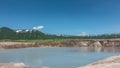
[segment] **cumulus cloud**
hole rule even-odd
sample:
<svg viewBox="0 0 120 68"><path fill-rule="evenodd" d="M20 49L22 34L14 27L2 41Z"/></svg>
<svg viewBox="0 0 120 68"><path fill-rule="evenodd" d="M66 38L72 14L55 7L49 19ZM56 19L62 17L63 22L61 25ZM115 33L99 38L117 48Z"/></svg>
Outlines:
<svg viewBox="0 0 120 68"><path fill-rule="evenodd" d="M32 28L34 29L32 30L40 30L44 28L44 26L37 26Z"/></svg>

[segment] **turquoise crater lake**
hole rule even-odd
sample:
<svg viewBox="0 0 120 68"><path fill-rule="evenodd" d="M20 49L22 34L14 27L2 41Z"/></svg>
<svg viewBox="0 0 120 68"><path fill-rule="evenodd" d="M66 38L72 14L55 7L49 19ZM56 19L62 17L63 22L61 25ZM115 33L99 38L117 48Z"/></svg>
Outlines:
<svg viewBox="0 0 120 68"><path fill-rule="evenodd" d="M37 67L46 66L50 68L74 68L82 66L96 61L107 57L119 54L120 50L119 50L120 48L118 47L103 47L105 48L101 47L77 47L79 48L71 47L63 47L59 48L32 48L16 49L4 50L0 50L0 63L16 62L20 62L24 63L28 65Z"/></svg>

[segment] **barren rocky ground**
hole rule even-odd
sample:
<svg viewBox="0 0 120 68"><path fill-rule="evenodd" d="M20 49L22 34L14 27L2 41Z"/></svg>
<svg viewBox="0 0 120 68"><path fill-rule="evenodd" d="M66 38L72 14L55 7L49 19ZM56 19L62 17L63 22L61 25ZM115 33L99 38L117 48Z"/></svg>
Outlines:
<svg viewBox="0 0 120 68"><path fill-rule="evenodd" d="M115 56L104 59L94 63L81 67L77 67L80 68L120 68L120 54L119 56Z"/></svg>
<svg viewBox="0 0 120 68"><path fill-rule="evenodd" d="M23 63L0 63L0 68L33 68L26 65Z"/></svg>

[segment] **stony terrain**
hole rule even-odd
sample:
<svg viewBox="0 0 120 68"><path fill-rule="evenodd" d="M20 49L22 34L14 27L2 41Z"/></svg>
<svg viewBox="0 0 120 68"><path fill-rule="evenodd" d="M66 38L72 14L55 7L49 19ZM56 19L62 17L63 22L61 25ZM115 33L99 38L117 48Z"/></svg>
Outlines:
<svg viewBox="0 0 120 68"><path fill-rule="evenodd" d="M58 42L0 42L0 49L6 49L21 48L36 47L86 47L90 46L97 47L119 47L120 45L120 39L100 39L94 40L96 39L92 39L90 40L73 40Z"/></svg>
<svg viewBox="0 0 120 68"><path fill-rule="evenodd" d="M31 67L30 67L22 63L0 63L0 68L33 68Z"/></svg>
<svg viewBox="0 0 120 68"><path fill-rule="evenodd" d="M80 68L120 68L120 54L119 56L115 56L105 59L99 61L88 65L81 67L77 67Z"/></svg>
<svg viewBox="0 0 120 68"><path fill-rule="evenodd" d="M35 47L35 45L34 47L35 43L21 42L0 42L0 49L11 49L22 48Z"/></svg>

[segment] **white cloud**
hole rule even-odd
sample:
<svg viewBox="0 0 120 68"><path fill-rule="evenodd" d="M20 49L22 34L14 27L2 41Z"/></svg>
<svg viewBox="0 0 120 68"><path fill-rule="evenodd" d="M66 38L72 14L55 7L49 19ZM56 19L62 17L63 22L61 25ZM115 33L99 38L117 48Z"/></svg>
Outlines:
<svg viewBox="0 0 120 68"><path fill-rule="evenodd" d="M44 26L37 26L32 28L34 29L32 30L40 30L44 28Z"/></svg>
<svg viewBox="0 0 120 68"><path fill-rule="evenodd" d="M79 34L79 36L88 36L90 35L85 32L81 32L83 33Z"/></svg>

